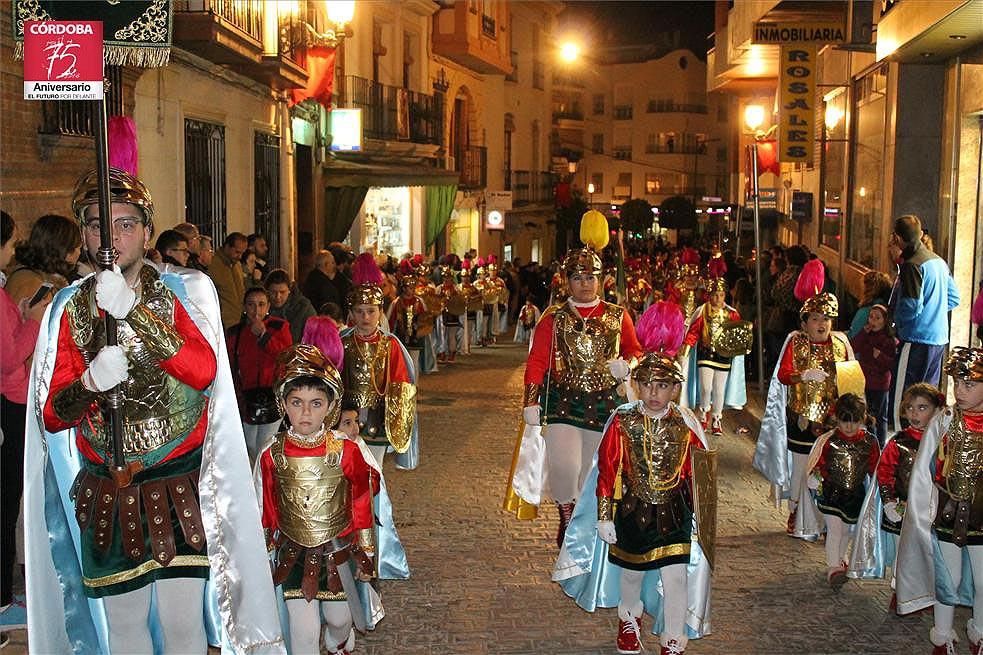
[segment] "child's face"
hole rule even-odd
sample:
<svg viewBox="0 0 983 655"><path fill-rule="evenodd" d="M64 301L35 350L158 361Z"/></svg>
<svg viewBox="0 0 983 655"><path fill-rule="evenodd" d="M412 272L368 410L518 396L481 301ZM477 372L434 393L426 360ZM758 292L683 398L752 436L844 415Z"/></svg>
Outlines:
<svg viewBox="0 0 983 655"><path fill-rule="evenodd" d="M363 335L368 335L372 334L377 330L380 320L380 310L378 306L373 304L360 304L354 306L352 312L354 317L356 330Z"/></svg>
<svg viewBox="0 0 983 655"><path fill-rule="evenodd" d="M852 436L858 433L864 426L863 422L860 421L837 419L837 427L839 431L848 436Z"/></svg>
<svg viewBox="0 0 983 655"><path fill-rule="evenodd" d="M808 314L806 320L802 322L802 329L807 335L810 341L817 343L824 342L829 338L832 326L832 320L824 314L813 312Z"/></svg>
<svg viewBox="0 0 983 655"><path fill-rule="evenodd" d="M878 332L884 329L886 321L882 312L877 310L871 310L869 313L866 325L867 332Z"/></svg>
<svg viewBox="0 0 983 655"><path fill-rule="evenodd" d="M310 388L298 388L290 391L285 399L286 413L294 432L302 436L307 436L313 434L322 427L331 405L328 395L323 391Z"/></svg>
<svg viewBox="0 0 983 655"><path fill-rule="evenodd" d="M359 433L358 412L353 410L344 410L341 414L338 427L337 429L346 435L350 438L355 438Z"/></svg>
<svg viewBox="0 0 983 655"><path fill-rule="evenodd" d="M674 399L679 393L681 386L679 383L666 380L654 380L646 382L638 382L637 385L640 398L648 410L656 412L664 410L670 401Z"/></svg>
<svg viewBox="0 0 983 655"><path fill-rule="evenodd" d="M709 296L709 301L711 305L714 309L719 309L723 307L725 303L726 292L722 291L715 291Z"/></svg>
<svg viewBox="0 0 983 655"><path fill-rule="evenodd" d="M929 423L936 413L938 408L933 401L923 396L913 395L906 399L903 407L904 415L912 427L919 430L925 430Z"/></svg>
<svg viewBox="0 0 983 655"><path fill-rule="evenodd" d="M955 379L954 393L956 404L961 410L971 412L983 412L983 382L978 382L961 379Z"/></svg>

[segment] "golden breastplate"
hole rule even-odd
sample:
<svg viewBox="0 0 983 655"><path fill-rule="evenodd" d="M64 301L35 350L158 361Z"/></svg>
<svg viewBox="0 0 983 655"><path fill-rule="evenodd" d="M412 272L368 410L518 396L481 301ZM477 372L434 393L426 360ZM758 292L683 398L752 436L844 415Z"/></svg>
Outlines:
<svg viewBox="0 0 983 655"><path fill-rule="evenodd" d="M119 386L124 455L141 455L186 437L199 422L206 402L203 394L166 373L141 339L125 319L117 322L118 343L124 350L130 363L128 379ZM106 343L105 322L99 315L94 296L94 278L90 278L65 306L72 338L88 365ZM141 272L142 293L141 302L163 320L174 325L175 299L173 292L164 285L155 269L146 265ZM80 432L97 451L103 452L110 447L111 439L105 418L101 412L78 424Z"/></svg>
<svg viewBox="0 0 983 655"><path fill-rule="evenodd" d="M846 361L847 356L845 344L834 336L826 343L812 343L804 333L795 333L787 347L792 349L793 364L798 373L811 368L823 369L828 375L824 381L810 382L801 382L790 386L788 403L791 410L813 422L822 423L826 418L830 407L837 397L836 374L835 364L839 361Z"/></svg>
<svg viewBox="0 0 983 655"><path fill-rule="evenodd" d="M841 439L830 439L828 452L830 483L834 486L848 491L852 491L863 485L864 478L867 473L867 466L872 445L869 439L865 438L854 441L845 441Z"/></svg>
<svg viewBox="0 0 983 655"><path fill-rule="evenodd" d="M343 338L344 354L343 378L345 393L345 399L359 408L373 408L384 399L387 383L387 370L391 341L383 336L377 342L366 342L358 340L353 333Z"/></svg>
<svg viewBox="0 0 983 655"><path fill-rule="evenodd" d="M554 326L555 334L555 352L554 365L558 375L557 384L589 393L611 388L617 383L608 371L606 362L619 355L622 308L602 302L594 308L598 315L583 319L576 310L565 304L555 312Z"/></svg>
<svg viewBox="0 0 983 655"><path fill-rule="evenodd" d="M274 474L279 492L276 497L280 531L294 542L306 547L316 547L335 537L349 525L351 520L349 483L341 467L342 441L328 436L325 444L327 449L324 456L300 457L286 457L283 453L285 433L280 433L271 447L271 453L274 464Z"/></svg>
<svg viewBox="0 0 983 655"><path fill-rule="evenodd" d="M648 419L638 411L619 413L623 444L629 455L631 466L624 473L631 494L643 501L651 503L667 502L679 483L682 469L687 456L690 437L690 430L676 410L670 409L669 414L658 420Z"/></svg>
<svg viewBox="0 0 983 655"><path fill-rule="evenodd" d="M967 430L960 411L954 409L954 416L949 432L943 460L944 462L942 471L945 479L946 490L953 499L959 501L969 501L973 499L983 471L983 433Z"/></svg>
<svg viewBox="0 0 983 655"><path fill-rule="evenodd" d="M724 325L728 319L728 313L723 309L717 310L709 309L707 313L710 340L709 344L705 344L715 351L712 345L719 342L722 334Z"/></svg>
<svg viewBox="0 0 983 655"><path fill-rule="evenodd" d="M895 493L900 500L907 500L911 473L920 442L907 434L895 438L894 442L898 450L898 461L895 470Z"/></svg>

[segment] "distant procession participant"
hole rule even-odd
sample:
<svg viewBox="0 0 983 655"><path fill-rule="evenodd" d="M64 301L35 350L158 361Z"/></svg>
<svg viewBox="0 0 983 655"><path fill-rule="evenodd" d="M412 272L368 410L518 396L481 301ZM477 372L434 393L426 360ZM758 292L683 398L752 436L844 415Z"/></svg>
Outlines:
<svg viewBox="0 0 983 655"><path fill-rule="evenodd" d="M570 293L569 299L548 308L537 325L525 369L524 423L531 428L542 426L542 436L534 436L536 430L527 430L529 439L545 439L546 463L549 492L557 506L560 517L556 541L559 548L601 435L601 429L612 410L625 400L618 386L630 373L630 364L641 352L631 318L623 307L602 301L598 296L602 269L599 254L608 241L607 221L599 211L588 211L582 220L581 237L587 247L570 251L563 264Z"/></svg>
<svg viewBox="0 0 983 655"><path fill-rule="evenodd" d="M239 652L284 652L249 467L226 355L218 299L211 281L199 271L166 265L159 269L142 258L153 232L154 205L145 185L125 171L110 169L113 245L118 253L115 270L103 270L60 292L42 326L32 374L31 405L42 409L42 415L28 423L26 518L29 642L31 652L70 652L69 642L95 652L107 646L111 653L202 652L224 639ZM72 201L90 257L95 258L101 242L96 171L80 179ZM113 443L108 429L107 392L118 386L124 463L112 462ZM222 623L205 622L204 602L216 603L216 597L205 592L207 580L224 599L211 609ZM108 314L118 321L119 346L107 346L104 319ZM44 509L68 503L74 501L74 517ZM77 548L70 534L78 527L81 541Z"/></svg>

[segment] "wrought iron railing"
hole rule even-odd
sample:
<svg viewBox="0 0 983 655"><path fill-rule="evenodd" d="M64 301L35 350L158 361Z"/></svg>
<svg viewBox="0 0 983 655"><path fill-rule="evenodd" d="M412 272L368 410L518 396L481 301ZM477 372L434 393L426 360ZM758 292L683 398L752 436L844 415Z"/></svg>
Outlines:
<svg viewBox="0 0 983 655"><path fill-rule="evenodd" d="M517 170L512 172L512 189L514 206L545 203L551 203L554 198L557 175L548 171L527 171Z"/></svg>
<svg viewBox="0 0 983 655"><path fill-rule="evenodd" d="M43 123L39 133L47 135L59 135L93 137L95 133L95 102L79 100L52 100L42 102ZM105 97L107 116L124 115L124 99L121 66L106 66L105 71Z"/></svg>
<svg viewBox="0 0 983 655"><path fill-rule="evenodd" d="M678 103L671 100L650 100L647 109L647 113L687 113L708 114L708 108L706 104L684 103Z"/></svg>
<svg viewBox="0 0 983 655"><path fill-rule="evenodd" d="M407 140L415 143L439 145L441 141L443 117L443 95L430 95L380 83L357 76L344 76L337 88L337 106L347 108L362 108L362 121L365 138L384 140Z"/></svg>
<svg viewBox="0 0 983 655"><path fill-rule="evenodd" d="M260 2L243 2L239 0L176 0L173 4L175 12L194 13L209 13L220 17L225 22L261 42L263 41L264 3ZM301 6L305 3L297 3Z"/></svg>
<svg viewBox="0 0 983 655"><path fill-rule="evenodd" d="M613 116L615 120L629 120L633 118L633 107L629 105L614 106L614 116Z"/></svg>
<svg viewBox="0 0 983 655"><path fill-rule="evenodd" d="M487 183L487 148L480 146L465 146L459 150L455 159L456 170L460 173L459 187L466 189L473 189L484 188Z"/></svg>

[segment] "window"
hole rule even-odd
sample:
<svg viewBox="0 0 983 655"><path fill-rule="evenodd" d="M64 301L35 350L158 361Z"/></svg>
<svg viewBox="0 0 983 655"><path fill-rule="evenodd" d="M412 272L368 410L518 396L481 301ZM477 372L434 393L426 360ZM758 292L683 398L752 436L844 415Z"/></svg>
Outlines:
<svg viewBox="0 0 983 655"><path fill-rule="evenodd" d="M851 161L852 169L847 242L847 258L871 268L876 264L877 246L881 241L883 198L883 188L882 183L887 105L886 101L887 65L882 65L854 82L853 86L854 108L853 140Z"/></svg>
<svg viewBox="0 0 983 655"><path fill-rule="evenodd" d="M505 114L504 142L503 144L504 150L503 154L504 166L504 190L512 190L512 139L515 129L513 114Z"/></svg>
<svg viewBox="0 0 983 655"><path fill-rule="evenodd" d="M541 36L539 27L535 26L533 30L532 38L533 68L533 78L532 83L534 88L541 90L545 89L544 85L545 71L544 63L541 58Z"/></svg>
<svg viewBox="0 0 983 655"><path fill-rule="evenodd" d="M254 231L265 237L269 248L268 263L270 269L279 267L280 196L279 191L280 165L279 167L280 139L278 135L256 132L254 140L254 206L255 218Z"/></svg>
<svg viewBox="0 0 983 655"><path fill-rule="evenodd" d="M659 152L658 134L650 133L647 137L646 148L645 153L651 154Z"/></svg>
<svg viewBox="0 0 983 655"><path fill-rule="evenodd" d="M416 71L414 66L415 62L414 56L418 40L416 35L409 32L404 32L403 39L403 54L402 77L402 85L404 89L412 89Z"/></svg>
<svg viewBox="0 0 983 655"><path fill-rule="evenodd" d="M591 182L594 186L594 193L603 193L604 184L604 180L603 173L591 173Z"/></svg>
<svg viewBox="0 0 983 655"><path fill-rule="evenodd" d="M593 94L593 115L603 115L605 112L605 98L604 94Z"/></svg>
<svg viewBox="0 0 983 655"><path fill-rule="evenodd" d="M718 146L716 149L716 163L727 163L727 150L726 146Z"/></svg>
<svg viewBox="0 0 983 655"><path fill-rule="evenodd" d="M650 173L646 173L645 190L646 194L656 194L661 193L662 185L662 181L661 176Z"/></svg>
<svg viewBox="0 0 983 655"><path fill-rule="evenodd" d="M513 82L518 82L518 60L519 62L518 52L515 50L511 50L511 61L512 71L505 76L505 80Z"/></svg>
<svg viewBox="0 0 983 655"><path fill-rule="evenodd" d="M632 195L632 174L629 172L622 172L624 173L619 173L617 185L615 186L613 195L617 198L630 198Z"/></svg>
<svg viewBox="0 0 983 655"><path fill-rule="evenodd" d="M619 105L614 107L614 118L617 120L628 120L632 119L633 115L633 109L631 105Z"/></svg>
<svg viewBox="0 0 983 655"><path fill-rule="evenodd" d="M88 101L65 100L67 101L42 101L43 125L39 133L46 134L95 137L96 103ZM117 66L107 66L105 70L109 83L106 89L106 106L107 116L124 115L123 89L121 67Z"/></svg>
<svg viewBox="0 0 983 655"><path fill-rule="evenodd" d="M192 119L185 119L185 216L187 221L197 226L201 235L211 236L216 247L222 243L226 234L226 186L224 126Z"/></svg>
<svg viewBox="0 0 983 655"><path fill-rule="evenodd" d="M845 206L844 194L847 153L847 127L845 123L847 104L846 88L841 88L826 95L823 105L824 121L820 154L820 162L822 194L820 199L819 240L821 244L839 252L841 246L843 218Z"/></svg>
<svg viewBox="0 0 983 655"><path fill-rule="evenodd" d="M632 148L630 144L627 145L615 145L613 148L613 158L621 160L632 160Z"/></svg>
<svg viewBox="0 0 983 655"><path fill-rule="evenodd" d="M594 133L592 139L592 152L595 154L604 154L604 133Z"/></svg>

